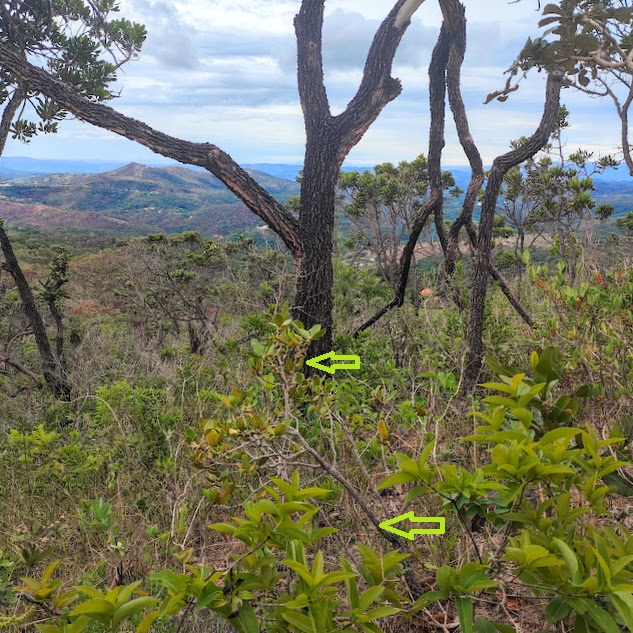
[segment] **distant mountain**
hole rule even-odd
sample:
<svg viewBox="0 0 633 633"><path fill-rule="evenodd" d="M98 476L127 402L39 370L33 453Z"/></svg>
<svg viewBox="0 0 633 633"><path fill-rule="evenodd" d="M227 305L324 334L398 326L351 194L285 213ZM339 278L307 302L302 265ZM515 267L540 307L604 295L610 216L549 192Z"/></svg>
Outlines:
<svg viewBox="0 0 633 633"><path fill-rule="evenodd" d="M103 230L136 234L155 231L176 232L184 230L198 230L205 233L226 235L261 225L261 220L247 209L220 181L207 171L192 170L182 166L151 167L137 163L131 163L114 170L97 174L50 174L11 180L0 187L0 197L17 204L10 212L6 203L2 203L0 214L7 220L18 225L42 226L42 216L46 217L45 225L49 228L62 228L72 219L73 226L80 224L83 216L86 230ZM299 185L255 170L248 170L250 175L282 203L299 193Z"/></svg>
<svg viewBox="0 0 633 633"><path fill-rule="evenodd" d="M103 173L123 167L129 163L125 161L82 160L48 159L36 159L24 157L0 157L0 181L45 174L62 173L82 174ZM259 171L278 178L295 181L304 165L298 164L287 164L258 163L241 165L244 169ZM180 163L162 162L148 163L147 166L160 168L171 167L182 167ZM344 165L343 170L348 171L358 170L363 171L371 168ZM189 170L207 172L204 168L196 166L184 166Z"/></svg>
<svg viewBox="0 0 633 633"><path fill-rule="evenodd" d="M0 216L15 226L33 226L52 229L71 228L127 234L144 234L157 231L170 232L198 230L206 234L228 235L240 231L247 231L262 225L262 221L252 213L216 178L206 170L179 165L151 166L134 163L124 165L105 161L44 161L22 158L1 158L0 163L0 179L6 172L5 181L0 186ZM294 181L302 165L257 163L243 166L257 181L282 203L299 194L299 185ZM595 199L598 204L609 202L614 205L616 217L633 209L633 178L620 168L595 177ZM470 169L463 166L447 166L462 189L466 189L470 178ZM460 200L449 200L446 209L446 217L452 220L459 211ZM58 173L60 168L80 170L80 173ZM349 170L368 168L348 166ZM614 180L614 171L622 180ZM103 170L114 165L115 169Z"/></svg>
<svg viewBox="0 0 633 633"><path fill-rule="evenodd" d="M32 175L51 173L96 173L105 172L116 169L125 165L126 161L84 160L40 159L36 159L24 157L0 157L0 174L21 174L12 177L24 177L25 174Z"/></svg>

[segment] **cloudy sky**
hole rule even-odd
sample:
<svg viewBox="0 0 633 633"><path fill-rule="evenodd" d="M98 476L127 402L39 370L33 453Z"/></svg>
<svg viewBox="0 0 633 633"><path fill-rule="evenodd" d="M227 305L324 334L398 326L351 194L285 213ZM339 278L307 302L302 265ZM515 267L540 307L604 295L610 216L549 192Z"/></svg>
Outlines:
<svg viewBox="0 0 633 633"><path fill-rule="evenodd" d="M112 106L167 133L190 140L213 142L242 163L302 163L304 132L296 86L293 17L298 10L300 0L121 0L122 15L145 24L149 34L140 57L120 74L121 97L111 102ZM507 149L509 140L532 133L540 118L545 84L544 77L534 72L506 102L483 105L487 93L503 87L506 71L529 35L538 35L537 0L465 0L468 25L468 47L462 82L473 133L486 163ZM426 0L417 12L396 56L394 75L402 80L404 89L399 98L389 104L347 160L347 164L371 166L379 162L409 160L428 149L428 63L441 20L436 0ZM345 107L359 84L364 59L375 30L390 8L390 0L327 0L324 30L324 57L328 95L335 115ZM165 160L142 147L105 131L77 121L64 122L59 134L37 138L28 145L9 140L4 156L29 156L34 158L101 159L158 163ZM572 113L566 142L570 151L582 146L600 154L617 152L618 122L612 103L564 91L563 100ZM444 165L466 164L449 117Z"/></svg>

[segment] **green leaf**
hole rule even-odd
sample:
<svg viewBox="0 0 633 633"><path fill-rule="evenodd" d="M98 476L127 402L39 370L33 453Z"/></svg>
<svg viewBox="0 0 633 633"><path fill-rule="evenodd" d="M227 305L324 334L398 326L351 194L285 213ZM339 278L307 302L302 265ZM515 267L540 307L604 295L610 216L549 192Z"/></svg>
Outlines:
<svg viewBox="0 0 633 633"><path fill-rule="evenodd" d="M131 596L136 588L141 584L141 581L137 581L124 587L122 587L119 593L115 602L115 606L119 606L123 603L128 601Z"/></svg>
<svg viewBox="0 0 633 633"><path fill-rule="evenodd" d="M510 394L511 395L515 395L515 391L508 385L504 383L492 382L487 382L489 383L484 383L479 386L489 389L499 391Z"/></svg>
<svg viewBox="0 0 633 633"><path fill-rule="evenodd" d="M554 442L564 438L569 441L575 436L580 434L582 432L578 429L565 427L554 429L546 433L540 440L543 445Z"/></svg>
<svg viewBox="0 0 633 633"><path fill-rule="evenodd" d="M484 618L478 618L475 623L475 627L474 629L475 633L516 633L516 629L512 626L501 623L488 620Z"/></svg>
<svg viewBox="0 0 633 633"><path fill-rule="evenodd" d="M66 626L65 633L81 633L90 623L90 617L83 615L85 616L79 616L73 623Z"/></svg>
<svg viewBox="0 0 633 633"><path fill-rule="evenodd" d="M481 621L491 624L494 628L492 631L499 631L499 633L516 633L516 629L512 626L494 621L490 621L483 619L478 619L478 622ZM475 624L475 633L479 633L477 630Z"/></svg>
<svg viewBox="0 0 633 633"><path fill-rule="evenodd" d="M371 604L372 604L384 593L385 589L385 585L377 585L369 588L361 594L359 602L359 607L362 612L365 612Z"/></svg>
<svg viewBox="0 0 633 633"><path fill-rule="evenodd" d="M447 566L443 566L436 570L436 582L440 591L444 598L448 598L449 595L453 587L453 581L454 571L451 567Z"/></svg>
<svg viewBox="0 0 633 633"><path fill-rule="evenodd" d="M261 632L257 615L252 607L249 603L243 603L239 610L237 616L230 618L229 621L233 627L234 627L241 633L259 633Z"/></svg>
<svg viewBox="0 0 633 633"><path fill-rule="evenodd" d="M370 621L382 618L391 616L401 612L400 608L389 606L382 606L367 612L366 614Z"/></svg>
<svg viewBox="0 0 633 633"><path fill-rule="evenodd" d="M494 625L490 621L486 619L478 618L475 623L474 630L475 633L497 633L497 630Z"/></svg>
<svg viewBox="0 0 633 633"><path fill-rule="evenodd" d="M303 608L309 606L309 601L307 596L305 593L301 593L293 600L288 601L283 605L287 608L295 610Z"/></svg>
<svg viewBox="0 0 633 633"><path fill-rule="evenodd" d="M619 627L608 612L604 609L600 607L594 602L589 599L586 602L588 614L595 624L605 633L622 633Z"/></svg>
<svg viewBox="0 0 633 633"><path fill-rule="evenodd" d="M359 594L355 574L352 573L352 576L345 580L345 584L350 608L353 610L359 608ZM353 572L351 565L347 559L341 557L341 567L346 571Z"/></svg>
<svg viewBox="0 0 633 633"><path fill-rule="evenodd" d="M136 630L136 633L146 633L154 622L158 619L160 613L158 610L148 613L142 620Z"/></svg>
<svg viewBox="0 0 633 633"><path fill-rule="evenodd" d="M617 610L628 629L633 632L633 596L629 593L617 591L608 594L610 600Z"/></svg>
<svg viewBox="0 0 633 633"><path fill-rule="evenodd" d="M573 584L579 583L582 579L582 575L579 568L579 562L576 553L565 542L560 539L555 537L552 540L559 550L571 575Z"/></svg>
<svg viewBox="0 0 633 633"><path fill-rule="evenodd" d="M46 584L49 580L52 574L55 570L59 564L61 562L59 560L52 562L46 569L41 580L41 584Z"/></svg>
<svg viewBox="0 0 633 633"><path fill-rule="evenodd" d="M314 579L310 573L307 567L300 563L296 561L285 559L283 562L283 564L292 569L293 569L302 580L307 583L307 584L310 589L315 589L316 583Z"/></svg>
<svg viewBox="0 0 633 633"><path fill-rule="evenodd" d="M316 579L316 587L320 587L329 585L341 582L355 575L353 572L338 571L334 571L323 575L318 576Z"/></svg>
<svg viewBox="0 0 633 633"><path fill-rule="evenodd" d="M620 558L616 561L612 563L611 568L612 576L615 577L619 572L630 564L633 560L633 555L628 555Z"/></svg>
<svg viewBox="0 0 633 633"><path fill-rule="evenodd" d="M96 619L108 626L109 626L115 609L114 604L102 598L92 598L81 604L76 606L70 613L71 616L80 615L86 615L94 619Z"/></svg>
<svg viewBox="0 0 633 633"><path fill-rule="evenodd" d="M308 616L301 614L288 611L290 612L282 612L282 617L289 623L301 631L305 633L318 633L314 628L312 620Z"/></svg>
<svg viewBox="0 0 633 633"><path fill-rule="evenodd" d="M198 609L202 609L206 607L215 600L217 596L221 593L221 589L214 582L210 581L205 584L198 597L196 605Z"/></svg>
<svg viewBox="0 0 633 633"><path fill-rule="evenodd" d="M460 629L461 633L473 633L474 625L474 613L472 599L460 596L456 596L455 601L460 624Z"/></svg>
<svg viewBox="0 0 633 633"><path fill-rule="evenodd" d="M402 472L397 472L390 475L377 486L376 489L380 490L398 485L402 483L406 483L415 481L419 478L415 475L410 473Z"/></svg>
<svg viewBox="0 0 633 633"><path fill-rule="evenodd" d="M104 598L104 594L93 587L89 586L81 585L76 587L77 591L91 598Z"/></svg>
<svg viewBox="0 0 633 633"><path fill-rule="evenodd" d="M561 597L557 597L548 603L545 614L548 623L553 624L568 617L571 612L571 607L565 599Z"/></svg>
<svg viewBox="0 0 633 633"><path fill-rule="evenodd" d="M143 610L146 607L155 605L158 601L156 598L145 596L130 601L123 604L115 610L112 619L112 629L116 630L121 622L125 619L129 618Z"/></svg>

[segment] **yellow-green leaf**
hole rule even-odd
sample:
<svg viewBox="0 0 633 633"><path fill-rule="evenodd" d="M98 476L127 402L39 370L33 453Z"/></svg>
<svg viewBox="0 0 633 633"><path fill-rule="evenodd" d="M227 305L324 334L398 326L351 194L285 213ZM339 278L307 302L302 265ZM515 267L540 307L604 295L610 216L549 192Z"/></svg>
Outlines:
<svg viewBox="0 0 633 633"><path fill-rule="evenodd" d="M112 629L116 630L122 620L129 618L141 611L148 606L152 606L159 601L155 598L147 596L145 597L140 597L125 603L118 607L114 613L112 619Z"/></svg>

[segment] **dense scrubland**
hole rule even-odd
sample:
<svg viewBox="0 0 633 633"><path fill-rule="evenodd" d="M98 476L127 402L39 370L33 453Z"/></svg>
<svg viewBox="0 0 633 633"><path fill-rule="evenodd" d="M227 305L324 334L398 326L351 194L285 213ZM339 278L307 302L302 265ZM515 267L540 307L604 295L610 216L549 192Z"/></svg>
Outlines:
<svg viewBox="0 0 633 633"><path fill-rule="evenodd" d="M629 238L622 232L581 251L572 281L559 252L542 249L513 259L507 230L497 244L496 258L535 324L528 327L493 283L486 310L485 344L488 363L474 394L461 390L465 316L439 282L437 267L422 259L406 304L354 338L355 329L392 297L392 290L370 256L361 267L353 262L358 252L341 239L335 264L335 352L359 355L360 370L308 374L303 360L310 340L321 335L318 326L309 330L289 316L294 266L282 249L255 247L250 239L210 240L194 232L123 239L99 245L74 237L71 244L34 231L12 234L16 254L33 289L43 288L61 254L69 253L62 291L56 298L64 320L63 355L72 397L56 399L15 366L37 368L37 355L16 289L6 271L2 273L0 324L7 358L1 372L0 509L0 626L6 630L79 631L455 631L620 631L632 628L633 546L631 499L633 272ZM418 516L446 516L445 534L404 539L379 528L378 523L409 511ZM466 252L453 285L467 299L470 260ZM37 299L46 316L46 296ZM54 320L45 318L53 339Z"/></svg>
<svg viewBox="0 0 633 633"><path fill-rule="evenodd" d="M473 633L616 633L633 630L632 434L633 214L616 199L596 203L592 176L617 167L619 159L582 150L567 155L562 137L569 113L559 101L563 87L611 100L619 120L622 159L633 175L628 123L633 72L632 9L626 2L568 0L543 6L542 36L530 37L508 69L505 87L490 93L485 102L507 100L531 68L547 75L539 125L494 159L488 173L470 129L460 82L466 47L466 10L457 0L439 0L443 21L428 63L429 158L376 166L373 172L340 174L342 162L404 85L392 75L393 58L421 0L398 0L375 31L356 93L343 111L333 116L327 96L322 51L323 1L303 0L295 19L298 92L307 130L299 199L282 200L275 180L247 171L213 143L178 139L101 104L118 94L110 89L120 67L138 56L147 33L142 25L108 15L120 9L114 0L16 3L0 12L1 154L9 135L24 142L55 131L67 114L125 137L173 160L200 167L215 175L270 230L222 239L207 225L194 232L188 220L211 220L197 197L183 194L183 179L224 206L215 223L240 210L216 181L178 169L157 173L133 164L105 185L91 178L7 186L7 217L0 224L0 629L46 633L119 632L366 633L426 631ZM448 118L447 101L470 171L466 195L441 165ZM27 203L38 217L67 206L59 235L15 231L10 219L25 214ZM326 373L305 361L329 351L359 358L359 367ZM446 526L433 534L415 532L423 516ZM125 238L112 234L132 217L140 222ZM159 231L138 238L163 210ZM88 213L95 233L86 237L80 215ZM125 217L105 217L116 205Z"/></svg>

